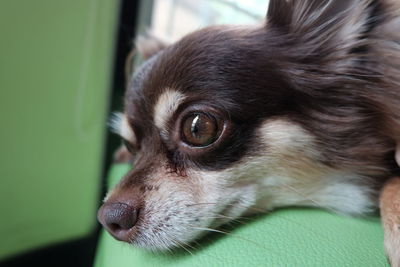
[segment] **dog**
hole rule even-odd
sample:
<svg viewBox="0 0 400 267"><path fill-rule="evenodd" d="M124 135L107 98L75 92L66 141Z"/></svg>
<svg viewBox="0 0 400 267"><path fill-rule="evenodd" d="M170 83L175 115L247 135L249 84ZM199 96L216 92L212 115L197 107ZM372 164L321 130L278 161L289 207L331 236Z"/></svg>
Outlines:
<svg viewBox="0 0 400 267"><path fill-rule="evenodd" d="M112 127L124 140L125 146L116 154L119 161L131 161L134 167L107 195L98 213L98 219L108 232L117 239L151 250L166 250L202 237L205 228L216 228L236 218L253 214L255 210L270 210L286 206L310 206L323 208L343 214L358 215L373 212L380 208L385 235L385 248L392 266L400 266L400 181L399 174L400 152L400 2L395 0L271 0L266 19L260 26L213 26L191 33L174 44L166 45L154 39L147 40L137 47L146 60L131 77L124 101L124 111L114 118Z"/></svg>

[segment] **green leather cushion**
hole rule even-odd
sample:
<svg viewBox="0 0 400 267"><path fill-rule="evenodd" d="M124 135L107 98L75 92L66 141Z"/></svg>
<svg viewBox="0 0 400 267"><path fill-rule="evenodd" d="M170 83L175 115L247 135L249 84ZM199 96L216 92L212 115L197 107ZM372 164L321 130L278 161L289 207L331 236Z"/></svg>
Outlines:
<svg viewBox="0 0 400 267"><path fill-rule="evenodd" d="M302 208L289 208L275 211L269 214L248 220L244 223L228 229L229 234L211 234L197 244L193 244L193 248L186 248L190 251L180 250L169 253L151 253L114 240L108 233L102 232L95 262L95 267L170 266L326 266L388 266L383 248L383 233L378 217L354 218L337 215L322 210ZM114 165L109 176L109 185L113 186L130 167L126 165Z"/></svg>
<svg viewBox="0 0 400 267"><path fill-rule="evenodd" d="M57 243L84 237L93 232L96 226L95 216L97 207L102 166L106 118L110 85L113 72L113 59L120 1L100 0L81 0L73 1L57 0L9 1L0 1L0 182L0 262L27 252Z"/></svg>

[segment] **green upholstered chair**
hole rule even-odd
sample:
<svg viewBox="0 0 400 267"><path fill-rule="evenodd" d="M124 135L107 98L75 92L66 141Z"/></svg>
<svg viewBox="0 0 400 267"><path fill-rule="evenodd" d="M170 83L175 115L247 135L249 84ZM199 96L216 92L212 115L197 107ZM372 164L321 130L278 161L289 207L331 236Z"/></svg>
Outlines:
<svg viewBox="0 0 400 267"><path fill-rule="evenodd" d="M383 248L383 234L378 217L350 218L331 213L322 210L303 208L289 208L275 211L269 214L253 218L228 229L229 234L221 234L215 233L207 236L197 244L195 243L189 247L168 253L154 253L141 250L115 240L107 233L103 232L100 239L95 262L96 267L166 266L285 266L363 266L388 266ZM109 174L109 186L114 185L130 167L126 165L114 165Z"/></svg>
<svg viewBox="0 0 400 267"><path fill-rule="evenodd" d="M97 226L96 215L99 200L109 91L113 68L113 59L116 27L119 10L119 2L106 0L87 0L69 1L59 0L9 1L0 1L0 179L0 263L29 252L63 242L82 238L94 232ZM66 260L59 259L60 264Z"/></svg>

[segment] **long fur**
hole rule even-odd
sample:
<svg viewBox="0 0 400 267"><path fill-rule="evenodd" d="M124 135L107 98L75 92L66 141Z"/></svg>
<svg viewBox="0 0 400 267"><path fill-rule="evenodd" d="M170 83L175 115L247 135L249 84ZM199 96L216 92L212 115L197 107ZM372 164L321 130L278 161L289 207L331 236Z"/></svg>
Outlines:
<svg viewBox="0 0 400 267"><path fill-rule="evenodd" d="M378 207L378 196L386 180L399 174L397 147L400 143L400 30L400 4L395 0L271 0L267 18L262 26L215 26L194 32L172 45L140 45L139 49L148 60L132 76L125 98L124 131L136 146L135 166L108 195L105 205L123 202L140 210L136 226L118 233L107 225L103 206L100 219L108 230L118 238L149 249L166 249L196 239L209 227L215 227L257 209L272 209L283 206L298 205L316 206L343 213L358 214L370 212ZM205 147L192 147L182 140L182 121L194 112L210 114L222 122L223 130L217 141Z"/></svg>

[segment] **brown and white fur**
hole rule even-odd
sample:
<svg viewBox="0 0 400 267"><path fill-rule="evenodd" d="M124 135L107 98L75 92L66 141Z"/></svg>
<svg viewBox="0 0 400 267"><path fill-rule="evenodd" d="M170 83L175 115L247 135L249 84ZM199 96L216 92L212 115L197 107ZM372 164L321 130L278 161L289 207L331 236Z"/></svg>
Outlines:
<svg viewBox="0 0 400 267"><path fill-rule="evenodd" d="M392 266L400 266L400 201L399 162L400 126L400 1L394 0L271 0L266 22L258 26L214 26L192 33L174 44L166 46L156 43L142 46L148 59L133 76L126 93L124 113L117 115L112 128L125 139L132 154L129 158L125 149L118 153L120 159L131 158L134 167L107 196L99 213L99 220L112 235L118 239L152 250L164 250L192 241L203 234L205 228L213 228L259 209L271 210L284 206L315 206L347 214L365 214L380 208L385 232L385 246ZM220 137L209 145L204 147L193 147L182 140L182 120L194 112L204 112L222 123Z"/></svg>

